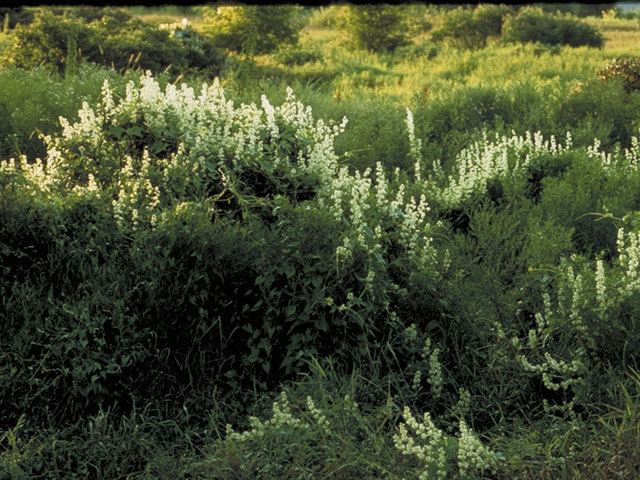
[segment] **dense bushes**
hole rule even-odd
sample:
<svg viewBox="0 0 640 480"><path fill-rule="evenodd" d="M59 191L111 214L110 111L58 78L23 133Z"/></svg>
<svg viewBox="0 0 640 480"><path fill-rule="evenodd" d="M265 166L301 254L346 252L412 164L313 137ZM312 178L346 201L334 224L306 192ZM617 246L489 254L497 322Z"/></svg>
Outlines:
<svg viewBox="0 0 640 480"><path fill-rule="evenodd" d="M557 16L545 12L538 7L523 7L516 12L509 6L482 4L472 9L459 7L442 15L439 25L432 30L431 38L435 41L445 41L459 48L472 49L485 47L488 37L498 38L506 42L537 42L550 45L558 45L602 47L604 41L602 35L592 27L574 18Z"/></svg>
<svg viewBox="0 0 640 480"><path fill-rule="evenodd" d="M14 339L35 335L30 328L40 328L39 349L32 350L13 344L3 351L14 382L2 391L25 391L20 372L42 355L47 359L38 394L21 396L23 404L2 403L8 411L47 411L60 420L100 405L125 408L138 398L154 399L183 392L210 392L212 378L220 395L235 397L252 388L273 388L288 375L298 372L311 355L330 355L347 360L363 354L364 345L384 345L389 332L372 319L385 315L394 291L385 285L385 261L375 245L393 241L408 257L407 272L414 261L425 266L426 281L435 274L426 263L433 253L428 237L418 235L432 228L424 216L426 205L386 190L382 170L378 174L378 198L369 195L371 181L338 168L331 141L341 128L314 123L309 112L290 95L283 107L244 105L235 110L216 83L197 96L186 86L179 90L169 84L164 94L152 77L143 76L138 90L130 83L125 98L115 103L111 89L105 83L102 102L94 110L85 103L75 124L62 120L62 134L49 137L46 164L5 164L5 178L25 175L24 204L7 197L5 207L31 209L34 201L40 208L57 198L54 220L44 223L55 230L38 236L35 259L17 245L21 230L3 232L3 250L10 258L29 258L23 269L5 278L7 315L20 305L18 286L25 295L52 299L48 303L35 303L21 313L22 323L6 323L3 338ZM407 210L406 221L393 229L391 203ZM39 282L64 275L47 297ZM55 394L64 396L65 411L47 407ZM70 344L48 343L47 338L68 338ZM35 327L33 315L45 315L45 324ZM306 212L315 196L323 207ZM380 224L371 232L362 215Z"/></svg>
<svg viewBox="0 0 640 480"><path fill-rule="evenodd" d="M59 16L44 9L36 10L34 21L27 25L19 25L11 33L12 47L5 50L3 62L23 68L33 68L41 65L54 71L64 72L77 50L77 58L111 67L121 72L129 68L148 70L158 73L171 69L174 74L184 73L189 69L199 69L205 72L218 74L224 59L212 45L189 28L174 29L170 31L155 28L121 11L110 9L89 10L90 14L80 15L85 11L63 10Z"/></svg>
<svg viewBox="0 0 640 480"><path fill-rule="evenodd" d="M216 46L239 52L242 51L251 55L271 52L275 50L282 44L293 44L297 43L300 26L297 21L297 9L293 6L280 5L263 7L251 6L223 6L215 8L205 8L204 13L205 23L202 29L205 34L211 36Z"/></svg>
<svg viewBox="0 0 640 480"><path fill-rule="evenodd" d="M100 87L105 79L109 79L115 90L123 94L127 76L120 76L114 71L85 64L79 67L77 74L64 79L42 68L27 71L14 67L6 68L0 71L0 109L3 113L0 123L0 153L5 159L13 156L26 155L31 161L46 156L46 147L40 134L48 135L60 130L58 117L62 115L74 121L83 101L95 102L100 94Z"/></svg>
<svg viewBox="0 0 640 480"><path fill-rule="evenodd" d="M406 25L399 9L393 6L381 4L382 5L357 5L349 8L344 27L355 47L373 51L391 51L408 43L406 35Z"/></svg>
<svg viewBox="0 0 640 480"><path fill-rule="evenodd" d="M502 26L505 17L513 11L505 5L496 5L482 4L471 10L461 7L447 13L442 20L442 24L432 30L432 41L445 41L459 48L480 48L485 47L488 37L499 37L502 32Z"/></svg>
<svg viewBox="0 0 640 480"><path fill-rule="evenodd" d="M503 40L509 42L537 42L552 45L568 45L574 47L583 46L602 47L604 43L602 35L594 28L576 19L545 14L540 8L526 7L519 10L517 14L506 19L503 26Z"/></svg>
<svg viewBox="0 0 640 480"><path fill-rule="evenodd" d="M0 71L0 135L3 158L0 175L0 477L183 478L381 477L430 478L580 477L597 461L604 478L634 471L636 456L639 382L633 364L640 351L638 337L640 241L639 229L640 153L636 127L639 96L619 79L605 82L590 77L603 64L601 51L580 49L586 56L569 60L571 49L513 45L463 52L426 42L404 49L408 62L365 51L338 52L325 31L322 43L304 39L304 48L281 47L277 54L254 57L251 65L259 86L247 84L242 94L258 103L238 105L229 77L192 88L152 76L118 72L82 62L62 75L13 67ZM206 61L206 39L182 21L159 28L180 45L190 64ZM294 85L304 104L270 76L286 67L286 81L319 67L339 76L340 100L332 84ZM59 19L95 28L104 19L89 9ZM497 34L499 15L491 16L486 28Z"/></svg>

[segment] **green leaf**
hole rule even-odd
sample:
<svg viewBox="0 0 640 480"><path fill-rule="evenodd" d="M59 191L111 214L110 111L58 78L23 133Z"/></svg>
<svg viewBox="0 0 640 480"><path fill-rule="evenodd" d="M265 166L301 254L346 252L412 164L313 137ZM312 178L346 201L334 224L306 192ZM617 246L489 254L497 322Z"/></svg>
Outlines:
<svg viewBox="0 0 640 480"><path fill-rule="evenodd" d="M288 264L285 264L284 269L285 274L288 279L292 277L295 273L295 269L292 265Z"/></svg>
<svg viewBox="0 0 640 480"><path fill-rule="evenodd" d="M141 127L139 126L135 126L127 129L127 133L128 135L140 138L143 136L143 131Z"/></svg>

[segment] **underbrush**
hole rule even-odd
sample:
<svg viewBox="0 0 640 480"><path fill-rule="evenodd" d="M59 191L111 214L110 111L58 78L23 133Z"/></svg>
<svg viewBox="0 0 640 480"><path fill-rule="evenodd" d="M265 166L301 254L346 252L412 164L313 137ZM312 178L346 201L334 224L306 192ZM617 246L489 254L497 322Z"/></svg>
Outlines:
<svg viewBox="0 0 640 480"><path fill-rule="evenodd" d="M302 33L300 45L260 55L231 54L209 72L199 31L177 19L196 10L165 8L161 35L191 51L184 85L168 74L139 73L138 63L109 68L90 63L86 48L69 68L54 48L71 52L65 40L42 49L60 69L4 67L0 73L0 478L392 478L609 478L638 476L639 341L637 320L640 307L640 151L634 61L607 49L495 42L497 23L509 8L491 7L485 48L466 50L429 39L432 15L447 15L447 9L414 7L411 28L421 36L393 54L344 49L336 29L343 27L342 6L305 13L314 27ZM64 20L93 30L104 12L89 7ZM132 23L111 45L131 50L140 43ZM33 33L52 18L18 30ZM129 20L123 12L108 22Z"/></svg>
<svg viewBox="0 0 640 480"><path fill-rule="evenodd" d="M1 350L0 385L3 474L11 478L83 476L93 478L247 478L387 476L391 478L509 478L542 468L551 475L608 474L607 463L623 450L633 456L637 434L631 426L637 395L633 374L640 349L635 318L639 307L640 224L637 218L640 150L637 136L606 149L599 141L576 144L570 132L557 137L524 130L523 134L481 131L485 112L518 110L519 104L488 89L451 105L478 115L477 132L439 159L407 109L403 118L381 117L379 141L390 152L371 168L337 152L358 144L346 134L350 123L319 120L289 89L282 104L274 107L265 95L258 104L235 104L217 80L198 89L161 83L147 73L126 83L104 79L99 93L88 94L79 111L39 138L47 152L42 159L17 158L3 161L0 173ZM597 469L583 468L590 442L616 437L616 443L593 462ZM440 118L445 110L436 102L418 113ZM616 82L596 87L615 94ZM398 168L382 163L400 157ZM535 439L530 424L547 440ZM615 467L630 472L630 463Z"/></svg>

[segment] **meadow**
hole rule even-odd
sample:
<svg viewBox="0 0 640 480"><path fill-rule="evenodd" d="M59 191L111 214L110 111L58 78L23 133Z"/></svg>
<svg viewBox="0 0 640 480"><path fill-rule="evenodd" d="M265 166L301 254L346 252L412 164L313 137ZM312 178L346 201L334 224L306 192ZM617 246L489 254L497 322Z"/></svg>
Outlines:
<svg viewBox="0 0 640 480"><path fill-rule="evenodd" d="M640 475L640 175L640 15L612 8L553 12L551 7L407 5L364 8L342 4L319 7L74 7L0 9L4 19L0 40L0 479L285 479L393 479L634 478ZM371 35L373 21L385 26L388 36Z"/></svg>

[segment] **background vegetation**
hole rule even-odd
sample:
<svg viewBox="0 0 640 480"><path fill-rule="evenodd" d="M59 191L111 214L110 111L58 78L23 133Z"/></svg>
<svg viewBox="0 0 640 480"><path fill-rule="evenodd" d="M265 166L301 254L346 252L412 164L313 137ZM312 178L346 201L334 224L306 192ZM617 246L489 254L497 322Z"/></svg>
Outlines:
<svg viewBox="0 0 640 480"><path fill-rule="evenodd" d="M639 400L640 219L639 66L634 52L640 33L637 15L602 6L419 5L358 7L345 4L322 7L74 7L1 9L0 63L0 478L598 478L632 478L640 461Z"/></svg>

